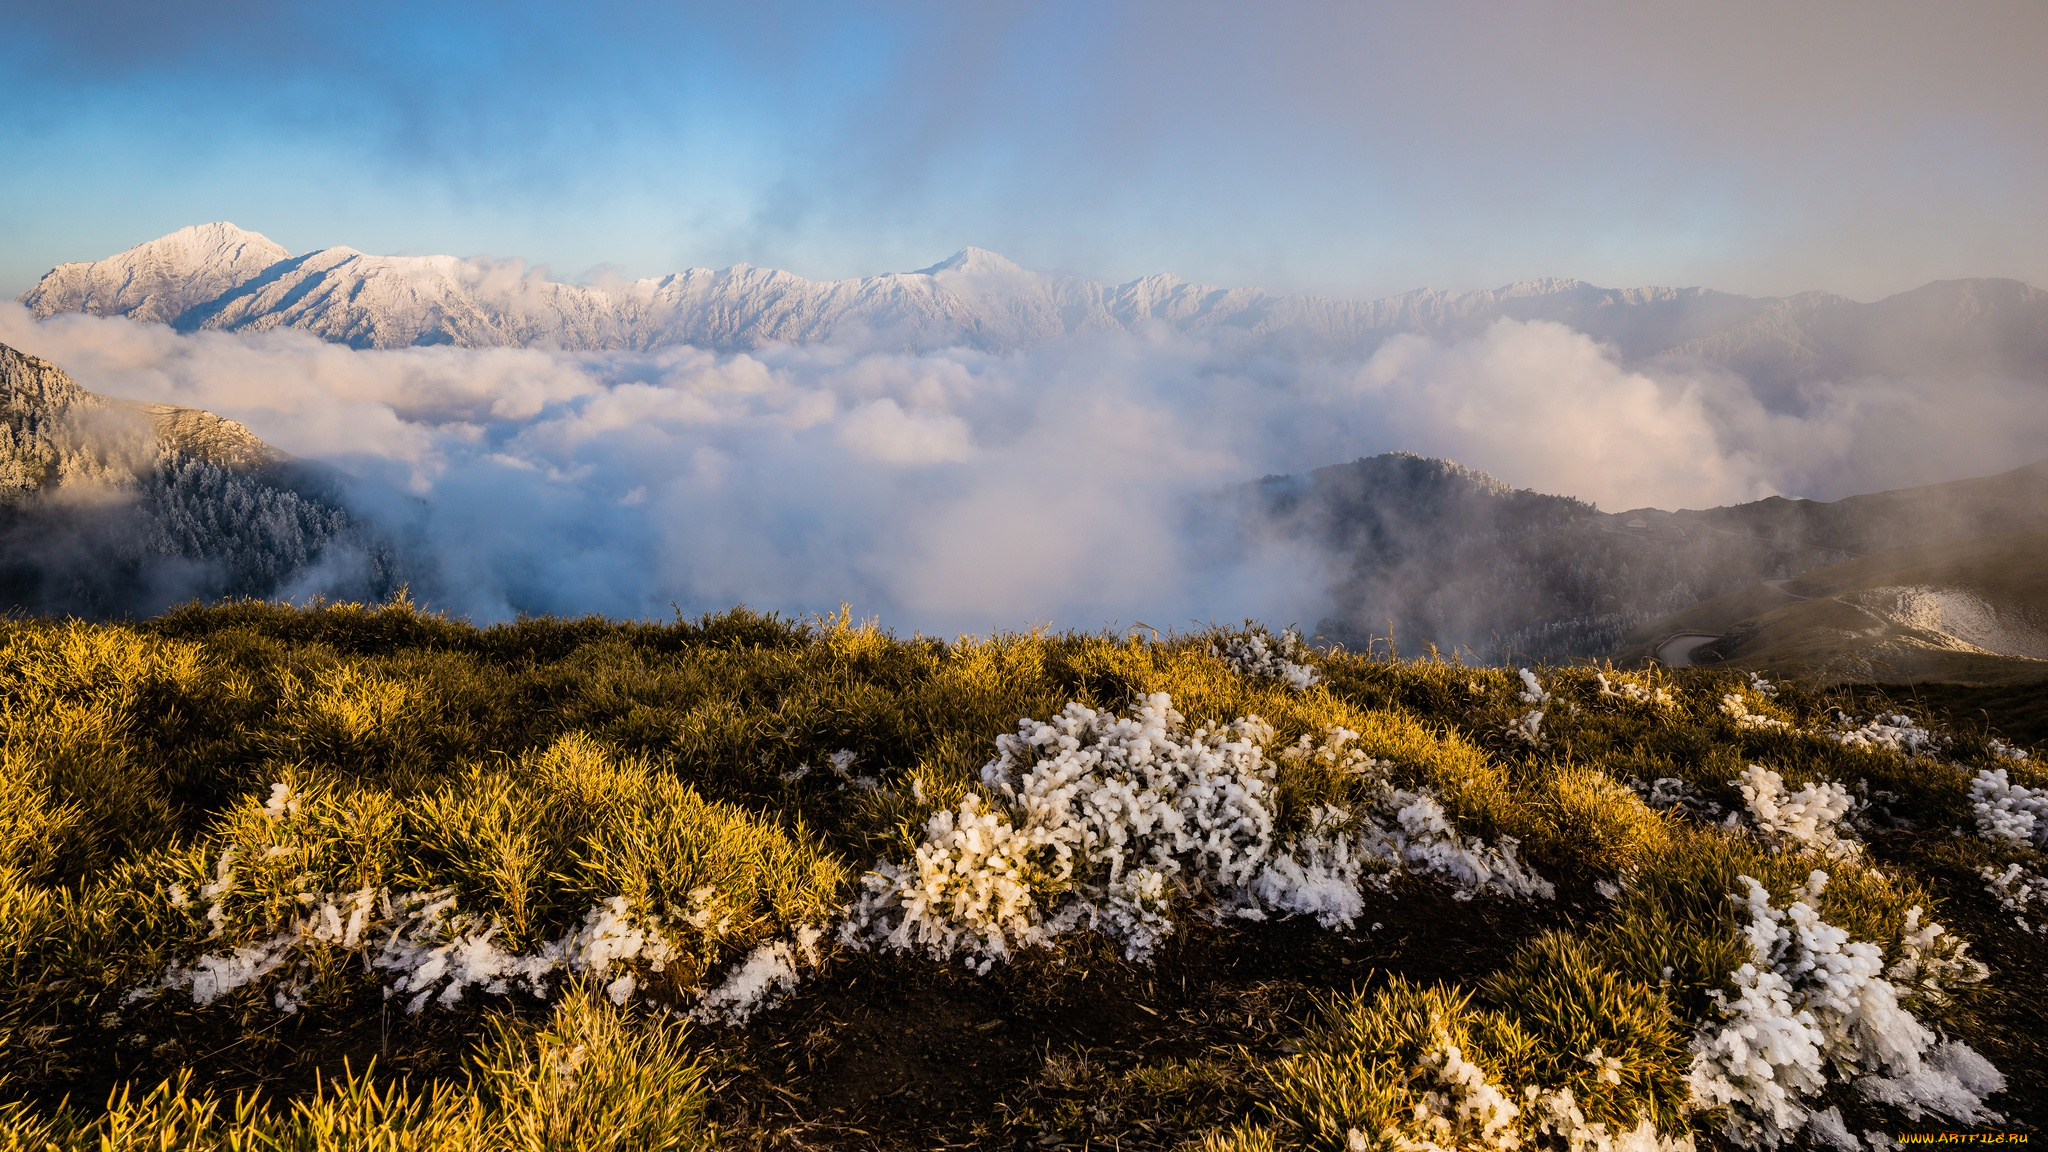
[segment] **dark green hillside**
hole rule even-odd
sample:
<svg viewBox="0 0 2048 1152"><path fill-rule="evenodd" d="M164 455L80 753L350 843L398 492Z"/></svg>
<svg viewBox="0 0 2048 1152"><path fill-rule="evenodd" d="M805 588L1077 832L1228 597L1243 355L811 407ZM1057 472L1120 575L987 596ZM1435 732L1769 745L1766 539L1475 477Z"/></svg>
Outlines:
<svg viewBox="0 0 2048 1152"><path fill-rule="evenodd" d="M2030 976L2048 960L2024 887L2048 863L2016 819L2048 777L1979 724L1941 737L1837 716L1847 698L1806 695L1718 672L1510 671L1312 651L1257 629L1172 638L1032 633L942 644L830 619L795 623L741 612L665 625L538 619L481 630L397 605L303 609L245 603L180 610L140 626L14 620L0 625L0 1148L1172 1147L1633 1147L1795 1138L1813 1116L1861 1132L2038 1122L2048 1074ZM1784 977L1818 1026L1812 1081L1773 1114L1749 1086L1717 1077L1724 1032L1763 1019L1716 1005L1798 950L1756 961L1742 932L1788 910L1842 930L1811 946L1867 996L1848 1009L1803 977ZM1910 1119L1940 1080L1948 1119ZM1959 1043L1995 1064L2007 1086L1993 1087ZM1971 788L1995 767L2004 793Z"/></svg>

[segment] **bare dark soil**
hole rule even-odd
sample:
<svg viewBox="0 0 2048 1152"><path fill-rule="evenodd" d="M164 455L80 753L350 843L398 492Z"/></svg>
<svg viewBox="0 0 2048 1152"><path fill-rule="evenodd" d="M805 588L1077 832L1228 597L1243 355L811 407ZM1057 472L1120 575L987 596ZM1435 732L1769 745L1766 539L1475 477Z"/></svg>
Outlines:
<svg viewBox="0 0 2048 1152"><path fill-rule="evenodd" d="M1249 1076L1207 1077L1206 1091L1178 1094L1166 1123L1130 1110L1145 1103L1120 1075L1141 1067L1222 1061L1248 1073L1251 1061L1277 1056L1323 996L1398 974L1419 980L1470 983L1500 968L1517 946L1570 909L1493 901L1456 902L1434 885L1412 882L1368 910L1355 932L1325 931L1310 921L1186 926L1146 965L1127 962L1105 949L1069 948L1063 961L1041 953L982 977L958 965L904 957L851 956L784 1006L712 1041L727 1057L711 1116L738 1146L764 1149L1171 1148L1200 1128L1241 1118L1257 1107Z"/></svg>

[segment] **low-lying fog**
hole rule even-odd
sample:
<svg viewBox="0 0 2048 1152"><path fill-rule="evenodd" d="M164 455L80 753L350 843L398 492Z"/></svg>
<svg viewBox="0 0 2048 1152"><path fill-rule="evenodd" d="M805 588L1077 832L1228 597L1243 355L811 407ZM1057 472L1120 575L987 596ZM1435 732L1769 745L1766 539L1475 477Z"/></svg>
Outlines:
<svg viewBox="0 0 2048 1152"><path fill-rule="evenodd" d="M330 463L356 478L355 510L423 554L421 598L482 621L540 612L649 616L747 605L800 612L831 610L843 600L905 633L1144 621L1160 628L1245 617L1311 623L1326 609L1321 561L1279 546L1248 549L1197 514L1198 498L1237 483L1397 449L1450 458L1515 485L1592 500L1604 508L1710 506L1781 494L1827 498L1996 471L2041 457L2048 442L2048 385L2028 381L1861 378L1806 386L1794 411L1769 411L1741 377L1700 365L1627 366L1590 338L1554 323L1499 321L1477 338L1448 344L1402 335L1354 359L1303 358L1225 336L1088 334L1004 356L961 350L911 354L837 342L722 355L687 349L638 354L432 348L361 352L288 331L240 337L70 314L38 322L13 303L0 304L0 341L53 361L94 392L208 409L241 421L286 453Z"/></svg>

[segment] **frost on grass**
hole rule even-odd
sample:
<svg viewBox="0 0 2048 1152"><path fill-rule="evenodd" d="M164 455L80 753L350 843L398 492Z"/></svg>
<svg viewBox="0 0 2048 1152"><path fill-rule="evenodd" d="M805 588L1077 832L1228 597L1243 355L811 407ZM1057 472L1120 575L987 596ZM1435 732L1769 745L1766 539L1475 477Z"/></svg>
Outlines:
<svg viewBox="0 0 2048 1152"><path fill-rule="evenodd" d="M527 953L508 952L498 946L499 923L459 910L452 890L392 894L386 889L364 889L349 894L301 894L307 914L294 919L289 929L261 942L201 955L188 964L172 963L158 983L130 992L129 1000L146 999L164 990L185 991L202 1007L293 964L297 977L276 990L272 999L282 1011L296 1012L308 985L303 975L317 951L360 956L366 969L383 975L385 999L403 998L406 1012L416 1014L430 1002L453 1008L470 989L501 996L517 988L545 998L552 976L571 975L605 978L621 971L606 987L614 1002L622 1004L637 986L627 966L638 963L657 973L678 956L654 915L637 915L624 897L612 897L587 910L580 927Z"/></svg>
<svg viewBox="0 0 2048 1152"><path fill-rule="evenodd" d="M1285 629L1276 637L1262 626L1252 626L1242 632L1221 636L1212 646L1212 651L1234 671L1245 677L1276 680L1297 691L1305 690L1318 682L1321 675L1307 661L1310 651L1299 632L1292 628Z"/></svg>
<svg viewBox="0 0 2048 1152"><path fill-rule="evenodd" d="M2030 922L2027 916L2037 904L2048 909L2048 879L2018 863L2012 863L2001 869L1989 866L1981 869L1980 874L1987 882L1986 892L1999 901L2001 908L2014 914L2015 923L2021 929L2031 934L2048 927Z"/></svg>
<svg viewBox="0 0 2048 1152"><path fill-rule="evenodd" d="M1740 789L1757 832L1766 842L1781 850L1809 850L1833 859L1848 859L1860 854L1863 846L1842 825L1857 804L1846 786L1831 782L1809 782L1796 791L1788 791L1780 774L1758 765L1749 765L1732 784Z"/></svg>
<svg viewBox="0 0 2048 1152"><path fill-rule="evenodd" d="M1736 996L1714 991L1717 1019L1702 1025L1693 1042L1689 1084L1695 1108L1725 1108L1725 1134L1747 1147L1774 1146L1788 1140L1816 1117L1815 1098L1834 1080L1851 1083L1863 1098L1898 1109L1912 1120L1931 1114L1970 1124L2000 1119L1984 1103L2005 1081L1982 1057L1958 1042L1942 1042L1900 1003L1900 990L1887 979L1879 945L1851 940L1846 931L1822 921L1813 906L1827 883L1827 874L1816 871L1788 909L1776 909L1763 885L1744 875L1747 896L1739 898L1752 958L1732 975Z"/></svg>
<svg viewBox="0 0 2048 1152"><path fill-rule="evenodd" d="M2048 848L2048 788L2036 789L2012 783L2005 768L1979 770L1972 783L1971 797L1978 833L1984 839L2040 848Z"/></svg>
<svg viewBox="0 0 2048 1152"><path fill-rule="evenodd" d="M173 961L157 981L129 992L128 1002L151 998L165 991L182 991L202 1006L278 975L271 999L282 1012L297 1012L316 972L335 957L359 958L366 971L381 975L385 999L402 998L409 1013L418 1013L430 1002L452 1008L471 990L501 996L517 988L545 998L552 978L568 975L608 980L607 992L620 1004L636 989L632 965L659 972L679 956L658 914L634 908L623 895L601 900L586 911L578 927L528 952L506 951L497 941L504 929L497 919L460 909L453 889L402 892L368 887L349 892L298 891L293 902L298 908L282 928L261 939L201 954L188 962ZM229 901L250 883L241 870L243 849L229 843L215 861L212 877L197 890L209 941L228 935ZM300 798L289 783L275 783L262 812L271 823L288 826L300 813ZM192 915L198 904L182 884L167 886L170 905ZM691 895L701 910L713 894L707 887ZM267 859L291 849L274 843L258 858Z"/></svg>
<svg viewBox="0 0 2048 1152"><path fill-rule="evenodd" d="M1216 729L1188 729L1166 693L1152 695L1128 718L1071 703L1052 721L1025 720L997 741L998 756L982 768L983 790L930 817L909 862L880 862L865 878L839 935L846 944L962 957L983 972L1022 948L1042 946L1071 931L1096 930L1120 942L1129 958L1144 959L1173 928L1175 903L1205 900L1216 915L1312 915L1326 927L1350 927L1362 908L1360 891L1380 873L1395 867L1442 876L1467 896L1479 891L1548 896L1552 888L1518 861L1511 840L1494 847L1458 836L1431 794L1393 789L1383 778L1384 765L1345 745L1356 736L1344 728L1280 751L1281 760L1316 757L1344 775L1363 778L1373 802L1355 812L1332 805L1315 808L1305 831L1285 843L1276 843L1277 765L1266 753L1274 732L1255 716Z"/></svg>

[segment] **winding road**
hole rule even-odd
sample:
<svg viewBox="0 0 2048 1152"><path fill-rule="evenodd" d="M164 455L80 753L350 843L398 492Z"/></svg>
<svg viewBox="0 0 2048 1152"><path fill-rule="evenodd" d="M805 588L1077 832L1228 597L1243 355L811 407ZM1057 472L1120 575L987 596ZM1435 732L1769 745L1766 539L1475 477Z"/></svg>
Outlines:
<svg viewBox="0 0 2048 1152"><path fill-rule="evenodd" d="M1719 635L1700 633L1679 633L1659 643L1654 650L1654 657L1667 667L1680 668L1691 666L1691 654L1701 646L1719 639Z"/></svg>

